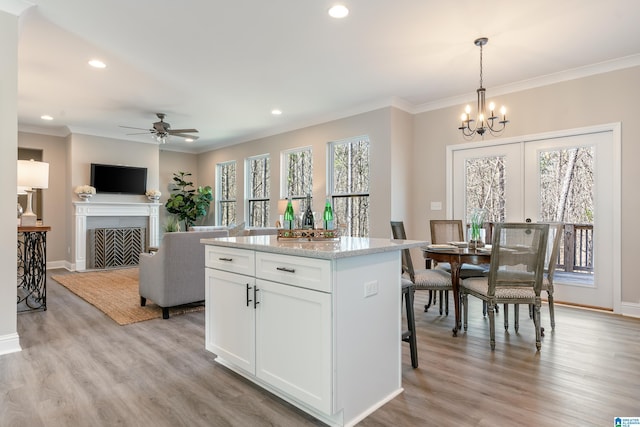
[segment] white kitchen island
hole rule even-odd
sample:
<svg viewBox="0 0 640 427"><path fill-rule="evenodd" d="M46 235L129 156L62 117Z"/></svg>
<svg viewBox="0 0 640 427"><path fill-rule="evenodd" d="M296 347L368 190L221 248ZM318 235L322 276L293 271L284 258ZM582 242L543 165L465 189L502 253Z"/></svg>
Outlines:
<svg viewBox="0 0 640 427"><path fill-rule="evenodd" d="M417 241L342 237L339 241L301 242L279 240L274 236L251 236L234 238L202 239L206 253L206 349L216 354L215 360L331 426L353 425L402 392L401 377L401 299L400 283L401 261L400 250L427 244Z"/></svg>

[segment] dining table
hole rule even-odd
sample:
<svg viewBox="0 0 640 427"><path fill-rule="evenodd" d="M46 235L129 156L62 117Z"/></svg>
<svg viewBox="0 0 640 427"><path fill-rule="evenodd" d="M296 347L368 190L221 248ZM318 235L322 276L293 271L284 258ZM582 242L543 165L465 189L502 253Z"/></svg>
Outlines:
<svg viewBox="0 0 640 427"><path fill-rule="evenodd" d="M455 322L453 330L453 336L457 336L457 333L461 326L460 289L460 272L463 264L473 264L477 265L490 263L491 255L491 250L490 246L479 248L460 247L453 245L436 245L434 244L421 247L424 258L441 263L449 263L451 267L451 276L455 317Z"/></svg>

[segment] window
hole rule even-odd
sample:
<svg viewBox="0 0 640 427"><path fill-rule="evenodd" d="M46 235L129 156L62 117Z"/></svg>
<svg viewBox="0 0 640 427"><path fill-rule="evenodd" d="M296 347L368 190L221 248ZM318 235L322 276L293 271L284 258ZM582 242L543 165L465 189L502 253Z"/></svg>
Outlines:
<svg viewBox="0 0 640 427"><path fill-rule="evenodd" d="M235 224L236 220L236 161L221 163L217 164L217 187L218 215L218 225L225 225Z"/></svg>
<svg viewBox="0 0 640 427"><path fill-rule="evenodd" d="M283 198L290 197L294 200L299 200L299 210L298 214L306 209L306 198L307 194L312 194L312 184L313 164L312 151L311 147L306 147L283 152L281 182Z"/></svg>
<svg viewBox="0 0 640 427"><path fill-rule="evenodd" d="M369 138L366 136L333 142L329 144L328 186L332 200L335 219L339 227L344 229L344 235L356 237L368 237L369 231Z"/></svg>
<svg viewBox="0 0 640 427"><path fill-rule="evenodd" d="M270 160L268 155L263 155L246 159L246 179L247 187L246 191L247 197L248 213L247 217L250 226L255 227L267 227L269 223L270 171Z"/></svg>

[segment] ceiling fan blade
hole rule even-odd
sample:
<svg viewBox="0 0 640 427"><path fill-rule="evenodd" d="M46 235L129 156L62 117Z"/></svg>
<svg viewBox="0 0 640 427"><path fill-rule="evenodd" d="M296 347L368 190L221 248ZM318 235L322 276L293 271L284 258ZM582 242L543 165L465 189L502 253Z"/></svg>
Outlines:
<svg viewBox="0 0 640 427"><path fill-rule="evenodd" d="M125 134L128 135L140 135L144 134L146 135L151 134L154 132L147 131L145 132L131 133Z"/></svg>
<svg viewBox="0 0 640 427"><path fill-rule="evenodd" d="M198 139L199 137L197 136L185 134L179 133L170 133L171 136L176 136L184 138L188 138L194 140L194 141Z"/></svg>
<svg viewBox="0 0 640 427"><path fill-rule="evenodd" d="M119 127L132 129L145 130L150 131L154 131L149 129L136 127L125 126L120 125Z"/></svg>
<svg viewBox="0 0 640 427"><path fill-rule="evenodd" d="M168 129L167 132L171 134L184 133L198 133L198 130L196 129Z"/></svg>

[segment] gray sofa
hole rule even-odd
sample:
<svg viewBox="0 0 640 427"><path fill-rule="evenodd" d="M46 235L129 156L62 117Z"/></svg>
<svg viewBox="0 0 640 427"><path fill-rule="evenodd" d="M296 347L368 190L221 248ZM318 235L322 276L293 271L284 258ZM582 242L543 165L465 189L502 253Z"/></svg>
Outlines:
<svg viewBox="0 0 640 427"><path fill-rule="evenodd" d="M165 233L157 252L140 254L139 267L139 290L141 306L145 306L147 298L162 308L164 320L169 318L169 307L202 301L205 299L205 276L204 272L205 254L204 246L199 241L203 238L228 237L228 230L218 230L214 231L180 232Z"/></svg>

